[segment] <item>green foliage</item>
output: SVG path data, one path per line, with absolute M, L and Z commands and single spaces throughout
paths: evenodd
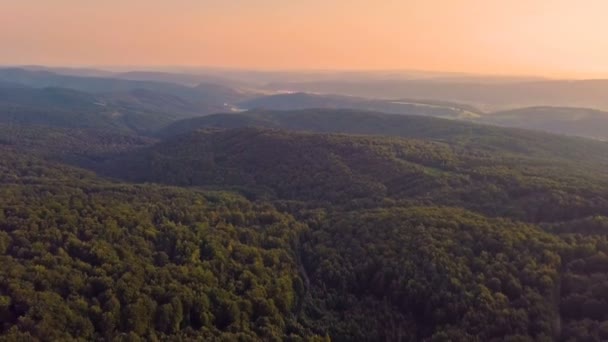
M 528 336 L 536 340 L 549 340 L 554 334 L 556 313 L 552 301 L 558 290 L 560 259 L 558 252 L 560 241 L 532 226 L 519 224 L 504 220 L 489 220 L 462 210 L 421 207 L 404 209 L 383 209 L 334 214 L 322 223 L 305 244 L 305 262 L 315 298 L 306 309 L 315 320 L 337 340 L 395 340 L 400 337 L 406 340 L 428 340 L 489 341 Z
M 1 333 L 10 339 L 29 334 L 42 340 L 93 339 L 111 339 L 132 334 L 147 339 L 169 336 L 206 339 L 239 337 L 252 339 L 283 338 L 288 334 L 286 327 L 293 325 L 295 292 L 291 279 L 298 277 L 297 266 L 291 246 L 305 227 L 267 205 L 251 203 L 239 197 L 223 193 L 209 194 L 163 187 L 118 185 L 97 181 L 89 174 L 31 159 L 18 164 L 6 154 L 1 163 L 5 167 L 0 196 L 0 299 Z M 7 176 L 8 170 L 23 176 L 17 183 Z M 312 335 L 302 329 L 288 333 L 303 336 Z M 40 170 L 34 175 L 24 168 Z M 11 156 L 19 162 L 21 157 Z
M 391 340 L 414 341 L 599 341 L 608 338 L 608 217 L 608 147 L 604 143 L 424 118 L 387 118 L 379 114 L 342 111 L 285 112 L 211 117 L 217 123 L 240 128 L 242 118 L 273 127 L 366 134 L 384 132 L 391 137 L 291 132 L 263 129 L 208 130 L 174 137 L 152 146 L 153 140 L 109 130 L 53 128 L 29 125 L 0 124 L 0 341 L 54 340 L 365 341 Z M 101 178 L 91 171 L 66 165 L 65 161 L 125 180 L 189 186 L 183 189 L 164 185 L 122 183 Z M 239 190 L 250 200 L 226 190 Z
M 383 206 L 389 201 L 398 205 L 425 204 L 445 205 L 462 207 L 492 216 L 506 216 L 532 222 L 573 220 L 596 214 L 608 215 L 608 178 L 604 170 L 608 153 L 608 145 L 586 141 L 579 146 L 567 139 L 560 142 L 566 145 L 560 158 L 544 157 L 552 151 L 539 146 L 531 146 L 519 152 L 513 146 L 501 148 L 511 143 L 507 140 L 499 141 L 492 134 L 476 136 L 473 141 L 449 143 L 417 139 L 301 133 L 245 128 L 225 131 L 199 131 L 164 141 L 148 149 L 127 154 L 109 161 L 101 171 L 116 177 L 141 182 L 155 182 L 191 186 L 232 186 L 246 189 L 255 196 L 304 201 L 322 206 L 337 205 L 353 208 Z M 580 152 L 578 161 L 568 155 L 568 147 L 574 152 L 585 149 L 588 156 Z

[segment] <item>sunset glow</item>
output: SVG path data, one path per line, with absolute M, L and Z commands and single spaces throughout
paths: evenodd
M 252 0 L 127 0 L 84 1 L 80 0 L 2 0 L 0 4 L 0 42 L 2 46 L 0 64 L 185 66 L 202 66 L 273 69 L 406 69 L 456 71 L 499 74 L 530 74 L 552 76 L 599 77 L 608 75 L 608 21 L 604 18 L 608 12 L 608 2 L 603 0 L 572 1 L 568 0 L 431 0 L 423 1 L 401 0 L 310 0 L 306 1 Z

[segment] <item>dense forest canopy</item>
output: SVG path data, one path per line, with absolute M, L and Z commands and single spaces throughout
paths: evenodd
M 191 118 L 207 101 L 195 102 L 197 91 L 243 103 L 252 95 L 208 84 L 190 85 L 153 81 L 164 75 L 132 75 L 136 80 L 70 76 L 12 70 L 0 72 L 0 79 L 19 83 L 0 87 L 0 341 L 64 340 L 355 341 L 600 341 L 608 337 L 608 143 L 513 128 L 501 128 L 464 121 L 346 109 L 257 110 Z M 427 101 L 427 109 L 457 104 Z M 507 120 L 520 114 L 506 112 L 495 116 Z M 474 110 L 463 105 L 455 111 Z

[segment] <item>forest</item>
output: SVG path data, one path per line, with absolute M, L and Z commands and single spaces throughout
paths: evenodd
M 81 108 L 55 111 L 51 121 L 39 121 L 36 110 L 17 119 L 13 110 L 0 119 L 0 341 L 165 341 L 555 341 L 600 341 L 608 339 L 608 143 L 513 128 L 500 128 L 463 121 L 352 110 L 326 109 L 287 111 L 254 110 L 242 113 L 212 115 L 139 128 L 136 121 L 110 120 L 103 112 L 81 125 L 74 125 L 72 114 L 82 112 Z

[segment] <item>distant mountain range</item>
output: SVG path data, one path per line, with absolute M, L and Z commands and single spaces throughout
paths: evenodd
M 239 107 L 251 109 L 294 110 L 311 108 L 352 109 L 375 111 L 398 114 L 423 115 L 457 119 L 472 119 L 480 116 L 480 111 L 472 106 L 461 104 L 442 101 L 430 101 L 403 99 L 397 100 L 387 100 L 369 99 L 350 96 L 314 94 L 301 93 L 278 94 L 249 100 L 239 103 Z
M 550 156 L 554 159 L 561 157 L 575 159 L 582 158 L 596 148 L 605 149 L 608 143 L 576 137 L 569 137 L 517 128 L 500 127 L 480 124 L 475 122 L 420 116 L 399 115 L 365 111 L 340 109 L 308 109 L 292 111 L 271 111 L 265 110 L 226 114 L 218 114 L 176 121 L 158 132 L 156 137 L 165 138 L 186 134 L 200 130 L 245 128 L 249 127 L 321 133 L 335 133 L 361 135 L 375 135 L 419 139 L 430 139 L 451 144 L 474 144 L 479 147 L 483 146 L 488 151 L 500 150 L 502 154 L 510 150 L 511 153 L 532 155 L 537 158 Z M 561 148 L 563 140 L 572 142 L 571 146 L 587 146 L 579 149 Z M 603 159 L 608 164 L 608 156 Z M 596 161 L 599 154 L 594 154 Z M 582 145 L 573 142 L 584 142 Z
M 64 88 L 43 88 L 9 87 L 0 85 L 0 122 L 11 124 L 47 125 L 59 127 L 70 127 L 112 129 L 142 133 L 158 129 L 176 119 L 208 114 L 226 110 L 225 106 L 211 104 L 193 103 L 173 95 L 145 89 L 135 89 L 118 92 L 99 94 L 88 93 Z
M 554 106 L 587 107 L 602 109 L 608 109 L 608 80 L 542 80 L 511 82 L 473 82 L 453 81 L 445 80 L 393 80 L 347 81 L 338 80 L 332 81 L 286 82 L 277 82 L 266 85 L 266 89 L 271 90 L 302 92 L 311 92 L 348 95 L 372 98 L 391 99 L 403 98 L 451 101 L 471 104 L 485 111 L 492 111 L 532 106 Z
M 585 108 L 563 107 L 531 107 L 493 113 L 482 117 L 482 122 L 504 126 L 519 127 L 556 133 L 581 136 L 605 140 L 608 140 L 608 112 Z
M 202 103 L 220 105 L 237 102 L 251 97 L 254 95 L 226 86 L 207 82 L 198 84 L 194 86 L 187 86 L 174 83 L 152 80 L 136 80 L 111 77 L 92 77 L 65 75 L 43 70 L 30 70 L 15 68 L 0 69 L 0 83 L 18 85 L 37 88 L 54 87 L 68 88 L 91 93 L 112 93 L 129 91 L 137 89 L 144 89 L 181 97 L 196 104 Z
M 383 81 L 376 75 L 350 73 L 345 80 L 338 82 L 328 78 L 331 74 L 302 74 L 294 79 L 307 82 L 275 82 L 291 75 L 291 73 L 235 72 L 226 71 L 224 76 L 219 72 L 196 73 L 149 71 L 124 72 L 83 69 L 29 67 L 0 69 L 0 122 L 26 122 L 74 127 L 120 127 L 126 130 L 151 133 L 179 119 L 219 113 L 249 110 L 296 110 L 316 108 L 333 109 L 349 109 L 397 114 L 430 116 L 471 121 L 486 124 L 524 128 L 605 140 L 608 136 L 608 112 L 585 107 L 608 108 L 608 80 L 577 81 L 495 78 L 479 78 L 463 75 L 437 75 L 420 80 L 404 79 L 405 75 L 381 74 L 392 79 Z M 255 77 L 276 81 L 265 85 L 250 82 Z M 277 92 L 281 89 L 309 91 Z M 495 108 L 515 108 L 506 110 L 491 111 Z
M 296 110 L 309 108 L 350 109 L 364 110 L 398 114 L 419 115 L 453 119 L 462 119 L 486 124 L 533 129 L 562 134 L 583 136 L 597 139 L 608 140 L 608 112 L 586 108 L 566 107 L 528 107 L 505 111 L 486 113 L 470 105 L 436 100 L 389 100 L 369 99 L 351 96 L 314 94 L 308 93 L 289 93 L 268 96 L 240 102 L 238 106 L 249 109 Z

